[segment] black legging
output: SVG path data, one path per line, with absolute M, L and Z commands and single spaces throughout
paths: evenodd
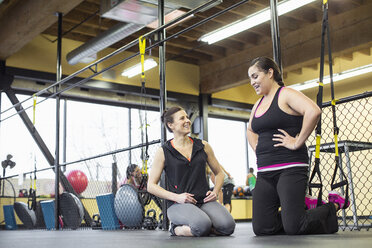
M 224 205 L 229 204 L 231 205 L 232 191 L 233 193 L 234 184 L 225 184 L 227 185 L 223 185 L 222 189 L 223 195 L 223 203 Z
M 255 189 L 253 192 L 253 229 L 256 235 L 270 235 L 284 233 L 291 235 L 298 234 L 328 234 L 338 232 L 338 224 L 335 206 L 332 202 L 314 209 L 309 210 L 305 210 L 304 203 L 308 177 L 308 167 L 299 167 L 297 168 L 290 168 L 276 171 L 262 172 L 258 173 Z M 281 207 L 281 212 L 278 211 L 279 207 Z

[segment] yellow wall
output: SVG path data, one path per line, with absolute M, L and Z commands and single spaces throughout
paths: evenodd
M 360 76 L 335 82 L 335 96 L 337 99 L 362 93 L 368 91 L 372 91 L 372 72 Z M 259 97 L 257 96 L 249 84 L 246 84 L 241 86 L 233 88 L 213 94 L 212 97 L 216 98 L 254 104 Z M 372 63 L 372 55 L 368 55 L 368 52 L 363 53 L 357 52 L 353 52 L 352 58 L 342 58 L 338 57 L 334 58 L 334 64 L 333 69 L 334 73 L 338 73 L 347 70 L 355 68 Z M 318 66 L 318 71 L 310 68 L 303 68 L 302 73 L 300 74 L 289 72 L 284 80 L 286 85 L 291 85 L 319 78 L 319 63 Z M 318 89 L 319 88 L 313 88 L 303 91 L 303 93 L 315 101 Z M 324 102 L 331 100 L 330 85 L 326 85 L 324 88 Z M 328 65 L 325 66 L 325 75 L 329 75 Z
M 233 101 L 253 104 L 257 101 L 258 97 L 250 84 L 246 84 L 226 90 L 216 93 L 212 94 L 212 97 L 215 98 Z
M 56 37 L 40 35 L 14 55 L 8 58 L 6 62 L 8 66 L 55 73 L 56 69 L 56 43 L 49 42 Z M 168 61 L 166 64 L 166 74 L 167 90 L 188 94 L 199 95 L 199 66 L 174 61 Z M 336 98 L 340 98 L 357 94 L 372 90 L 372 72 L 361 76 L 336 82 L 335 85 Z M 258 97 L 249 84 L 239 86 L 213 94 L 212 97 L 227 100 L 253 104 L 257 101 Z M 367 53 L 354 52 L 351 59 L 335 57 L 334 62 L 334 73 L 336 73 L 368 64 L 372 64 L 372 56 Z M 67 39 L 63 39 L 62 46 L 62 70 L 64 75 L 70 75 L 75 72 L 86 66 L 86 64 L 69 65 L 66 60 L 66 54 L 72 50 L 80 46 L 81 42 L 74 41 Z M 136 76 L 132 78 L 127 78 L 121 75 L 122 70 L 140 62 L 137 56 L 132 59 L 111 69 L 115 71 L 116 79 L 112 81 L 123 84 L 140 86 L 140 76 Z M 309 68 L 303 68 L 302 73 L 300 74 L 289 72 L 285 81 L 286 86 L 318 78 L 320 71 Z M 159 83 L 158 66 L 146 72 L 146 87 L 150 88 L 159 89 Z M 99 70 L 121 60 L 126 58 L 133 53 L 123 52 L 103 62 L 98 67 Z M 304 94 L 315 100 L 318 89 L 314 88 L 303 91 Z M 330 88 L 328 84 L 324 89 L 324 101 L 330 101 Z M 113 49 L 106 49 L 98 53 L 98 58 L 100 58 L 114 51 Z M 89 70 L 78 76 L 86 77 L 92 75 Z M 99 75 L 94 79 L 106 80 Z M 328 66 L 325 69 L 325 75 L 328 75 Z
M 8 58 L 6 62 L 7 66 L 15 67 L 54 73 L 56 72 L 56 51 L 57 43 L 49 41 L 55 39 L 55 37 L 49 36 L 41 36 L 41 34 L 15 54 Z M 167 90 L 196 95 L 199 95 L 199 67 L 197 66 L 174 61 L 170 61 L 166 63 L 166 72 Z M 67 39 L 63 39 L 62 44 L 62 74 L 69 75 L 89 65 L 80 63 L 73 66 L 68 64 L 66 60 L 66 55 L 72 50 L 80 46 L 81 42 L 74 41 Z M 140 62 L 139 55 L 130 60 L 113 68 L 115 71 L 116 79 L 111 81 L 122 84 L 141 86 L 139 75 L 129 79 L 121 75 L 122 70 Z M 151 88 L 159 89 L 159 77 L 158 66 L 146 72 L 146 87 Z M 132 53 L 127 52 L 123 52 L 99 64 L 98 71 L 114 63 L 129 57 Z M 113 49 L 105 49 L 99 53 L 97 57 L 100 58 L 114 51 Z M 87 71 L 77 76 L 86 77 L 92 75 L 92 71 Z M 106 80 L 100 75 L 94 79 Z

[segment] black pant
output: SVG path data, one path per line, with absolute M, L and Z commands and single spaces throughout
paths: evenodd
M 253 192 L 253 229 L 256 235 L 261 235 L 286 234 L 292 235 L 297 234 L 328 234 L 338 232 L 338 224 L 335 206 L 332 202 L 310 210 L 305 210 L 304 202 L 308 178 L 308 167 L 299 167 L 297 168 L 290 168 L 276 171 L 264 172 L 258 173 L 255 189 Z M 281 206 L 281 211 L 278 210 Z
M 232 193 L 234 188 L 234 184 L 227 184 L 222 187 L 223 197 L 223 203 L 224 205 L 229 204 L 231 204 Z

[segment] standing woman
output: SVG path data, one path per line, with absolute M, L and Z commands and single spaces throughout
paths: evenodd
M 297 234 L 315 234 L 334 233 L 338 231 L 338 224 L 336 212 L 346 204 L 343 196 L 334 192 L 329 195 L 329 203 L 313 209 L 305 210 L 305 195 L 308 179 L 308 154 L 305 142 L 315 127 L 321 115 L 321 110 L 313 101 L 301 93 L 293 89 L 284 87 L 280 70 L 272 59 L 265 57 L 260 57 L 253 60 L 248 70 L 248 76 L 257 95 L 262 95 L 262 98 L 257 101 L 252 110 L 247 133 L 249 143 L 256 153 L 258 170 L 256 185 L 253 194 L 253 229 L 256 235 L 270 235 L 284 233 L 292 235 Z
M 167 129 L 174 134 L 174 138 L 168 141 L 161 147 L 157 151 L 153 162 L 147 188 L 150 193 L 167 200 L 167 213 L 171 223 L 171 227 L 170 231 L 172 235 L 181 236 L 206 236 L 210 234 L 225 235 L 231 235 L 234 231 L 235 227 L 235 223 L 229 212 L 220 204 L 215 200 L 221 188 L 223 183 L 224 174 L 215 156 L 211 147 L 206 141 L 194 138 L 188 136 L 191 130 L 191 123 L 187 114 L 181 107 L 172 107 L 164 112 L 161 118 Z M 216 183 L 213 191 L 210 191 L 206 176 L 205 169 L 206 164 L 209 166 L 216 177 Z M 159 186 L 158 183 L 163 170 L 164 170 L 168 180 L 169 191 Z

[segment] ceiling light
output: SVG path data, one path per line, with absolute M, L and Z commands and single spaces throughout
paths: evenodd
M 353 77 L 367 73 L 372 72 L 372 64 L 368 64 L 370 65 L 367 65 L 337 73 L 333 74 L 333 82 L 340 81 L 349 78 Z M 319 86 L 318 85 L 319 79 L 312 79 L 314 80 L 305 81 L 305 82 L 292 85 L 288 86 L 289 87 L 300 91 Z M 323 77 L 323 84 L 329 84 L 330 82 L 330 76 L 327 76 Z
M 141 63 L 137 64 L 136 65 L 124 70 L 121 75 L 130 78 L 141 73 Z M 153 68 L 157 66 L 157 62 L 153 59 L 151 58 L 144 60 L 144 69 L 145 71 Z
M 202 36 L 199 40 L 211 44 L 246 30 L 256 26 L 270 20 L 271 16 L 270 11 L 270 6 L 264 9 L 242 19 L 219 29 L 207 34 Z M 315 1 L 316 0 L 300 0 L 302 1 L 294 0 L 282 0 L 277 6 L 278 16 L 285 14 L 293 10 Z

